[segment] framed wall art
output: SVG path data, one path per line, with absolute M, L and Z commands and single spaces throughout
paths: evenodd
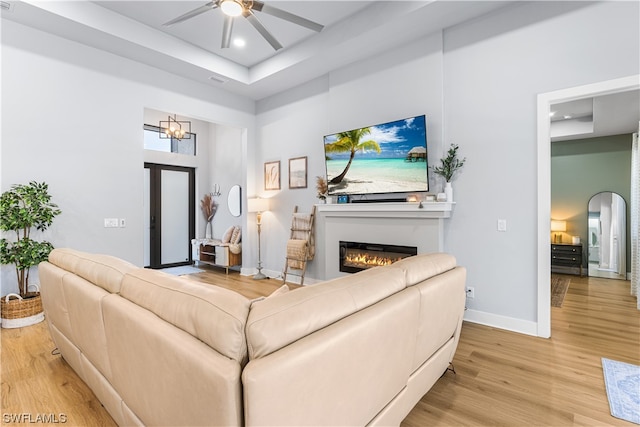
M 264 165 L 264 186 L 265 190 L 280 190 L 280 161 L 274 161 L 272 162 L 266 162 Z
M 289 159 L 289 189 L 303 188 L 307 188 L 307 157 L 307 156 Z

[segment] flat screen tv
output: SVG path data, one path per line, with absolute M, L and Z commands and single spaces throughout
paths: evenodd
M 364 195 L 424 192 L 429 190 L 426 127 L 425 114 L 400 120 L 342 132 L 324 136 L 324 145 L 328 188 L 329 195 Z

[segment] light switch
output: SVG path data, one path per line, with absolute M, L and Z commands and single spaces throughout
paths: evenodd
M 107 228 L 117 228 L 118 226 L 118 219 L 116 218 L 104 218 L 104 227 Z

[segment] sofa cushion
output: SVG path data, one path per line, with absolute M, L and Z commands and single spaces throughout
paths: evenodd
M 164 320 L 198 338 L 222 354 L 243 364 L 246 362 L 247 351 L 244 331 L 250 304 L 250 300 L 233 291 L 192 281 L 154 270 L 140 269 L 126 275 L 123 281 L 121 296 L 152 312 Z
M 414 289 L 405 289 L 368 307 L 327 326 L 265 357 L 251 360 L 242 373 L 245 404 L 245 426 L 366 426 L 405 386 L 410 376 L 418 319 L 419 300 Z M 304 289 L 296 289 L 288 294 L 294 294 Z M 264 304 L 267 300 L 256 305 Z
M 196 337 L 161 319 L 150 311 L 116 295 L 110 295 L 105 298 L 103 312 L 107 335 L 109 357 L 112 362 L 113 386 L 123 398 L 123 413 L 128 426 L 132 415 L 141 422 L 136 425 L 159 426 L 242 426 L 242 393 L 240 380 L 241 366 L 238 362 L 223 355 Z
M 421 254 L 405 258 L 389 266 L 391 268 L 399 269 L 403 271 L 406 279 L 407 286 L 411 286 L 438 275 L 444 272 L 452 269 L 456 267 L 456 260 L 454 256 L 444 253 L 429 253 L 427 254 Z
M 281 295 L 276 298 L 268 298 L 251 307 L 246 329 L 249 359 L 262 357 L 379 301 L 405 288 L 404 270 L 378 267 L 354 274 L 325 282 L 303 287 Z
M 125 274 L 139 268 L 132 264 L 123 260 L 112 256 L 99 254 L 92 254 L 71 249 L 65 248 L 59 248 L 52 251 L 49 255 L 48 259 L 50 263 L 75 274 L 112 293 L 116 293 L 120 291 L 121 282 Z
M 416 342 L 416 352 L 412 368 L 414 370 L 418 369 L 433 353 L 453 337 L 459 329 L 462 320 L 466 298 L 465 291 L 466 269 L 462 267 L 457 267 L 411 287 L 419 292 L 420 305 L 417 337 Z

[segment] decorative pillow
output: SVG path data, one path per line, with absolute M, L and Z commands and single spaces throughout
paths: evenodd
M 230 239 L 229 243 L 234 244 L 234 245 L 239 243 L 241 239 L 241 228 L 236 226 L 233 231 L 231 236 Z
M 232 234 L 235 228 L 235 226 L 230 226 L 226 231 L 221 239 L 222 243 L 229 243 L 231 239 Z

